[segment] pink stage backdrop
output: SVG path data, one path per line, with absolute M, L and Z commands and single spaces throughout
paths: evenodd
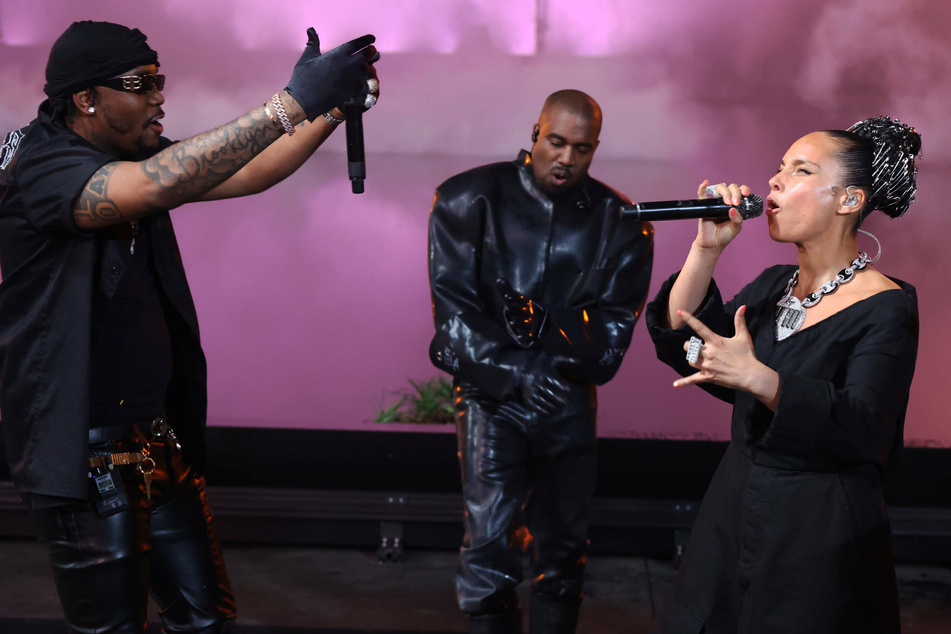
M 172 212 L 199 312 L 210 373 L 210 422 L 215 425 L 350 429 L 423 429 L 370 423 L 383 394 L 436 375 L 426 356 L 432 330 L 426 266 L 426 229 L 433 188 L 449 175 L 486 162 L 509 160 L 530 144 L 529 136 L 544 97 L 558 88 L 580 88 L 602 104 L 606 121 L 592 173 L 637 200 L 689 198 L 702 178 L 749 183 L 761 195 L 785 150 L 797 137 L 816 129 L 841 128 L 867 116 L 885 113 L 916 125 L 925 140 L 918 200 L 904 220 L 872 219 L 868 224 L 885 246 L 879 269 L 918 285 L 922 318 L 919 360 L 905 436 L 912 445 L 951 446 L 945 396 L 951 347 L 948 245 L 951 228 L 943 196 L 951 179 L 951 126 L 948 122 L 951 8 L 944 0 L 804 0 L 794 3 L 682 0 L 431 0 L 320 2 L 283 0 L 279 17 L 273 5 L 249 0 L 155 0 L 147 5 L 121 0 L 3 0 L 0 4 L 0 130 L 4 133 L 30 121 L 42 97 L 43 69 L 52 40 L 74 19 L 107 19 L 143 29 L 167 73 L 165 131 L 180 139 L 224 122 L 258 105 L 285 85 L 311 25 L 317 28 L 325 49 L 367 32 L 376 33 L 383 94 L 379 105 L 365 116 L 368 179 L 364 196 L 350 194 L 341 130 L 292 178 L 262 195 L 235 201 L 190 205 Z M 600 391 L 600 431 L 603 436 L 690 439 L 726 439 L 730 409 L 695 388 L 674 392 L 672 371 L 658 363 L 641 324 L 618 378 Z M 770 242 L 764 220 L 753 220 L 720 265 L 717 278 L 729 296 L 767 264 L 795 261 L 794 247 Z M 658 224 L 653 289 L 679 266 L 696 231 L 693 221 Z

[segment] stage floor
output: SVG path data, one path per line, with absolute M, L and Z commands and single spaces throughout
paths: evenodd
M 456 553 L 449 551 L 407 551 L 400 562 L 380 564 L 375 552 L 353 549 L 241 546 L 226 543 L 225 556 L 237 600 L 239 614 L 237 634 L 328 634 L 396 632 L 466 632 L 465 620 L 455 608 L 453 582 Z M 649 633 L 653 611 L 667 601 L 675 571 L 671 562 L 640 557 L 590 556 L 579 633 L 584 634 Z M 64 630 L 43 546 L 29 540 L 4 540 L 0 542 L 0 630 L 6 634 L 56 632 Z M 944 565 L 898 565 L 903 631 L 918 634 L 951 633 L 951 567 Z M 149 620 L 158 620 L 153 605 Z

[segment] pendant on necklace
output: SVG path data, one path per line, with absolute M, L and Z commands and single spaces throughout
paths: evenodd
M 798 331 L 804 323 L 806 315 L 806 309 L 818 303 L 822 297 L 835 291 L 840 285 L 850 282 L 858 271 L 865 269 L 870 260 L 865 252 L 860 252 L 857 258 L 852 261 L 851 265 L 838 273 L 835 278 L 821 285 L 818 290 L 805 296 L 801 301 L 791 293 L 798 283 L 799 269 L 795 271 L 786 286 L 783 296 L 777 303 L 778 310 L 776 315 L 774 336 L 776 341 L 781 341 Z
M 791 295 L 784 298 L 777 304 L 779 308 L 775 324 L 775 337 L 776 341 L 781 341 L 799 330 L 805 321 L 806 311 L 799 299 Z

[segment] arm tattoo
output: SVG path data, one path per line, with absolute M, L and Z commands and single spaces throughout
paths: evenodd
M 122 215 L 114 201 L 107 196 L 108 186 L 117 163 L 109 163 L 97 170 L 86 184 L 74 207 L 74 216 L 78 224 L 94 224 L 101 222 L 112 224 L 122 221 Z
M 154 203 L 156 208 L 172 208 L 195 199 L 228 179 L 273 142 L 282 135 L 259 108 L 225 125 L 170 146 L 139 164 L 144 176 L 159 186 L 160 194 Z M 74 207 L 74 216 L 79 226 L 102 226 L 116 224 L 143 215 L 141 211 L 134 213 L 122 208 L 109 193 L 110 181 L 119 163 L 109 163 L 98 170 L 89 180 Z
M 229 178 L 274 141 L 282 135 L 261 111 L 256 110 L 220 127 L 168 147 L 151 158 L 141 163 L 142 170 L 149 179 L 170 191 L 177 204 L 186 202 L 212 189 Z

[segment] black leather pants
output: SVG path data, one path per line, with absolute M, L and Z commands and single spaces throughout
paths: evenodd
M 146 496 L 144 480 L 134 464 L 114 467 L 122 475 L 131 508 L 101 519 L 90 503 L 35 510 L 31 513 L 40 539 L 48 545 L 56 586 L 70 632 L 106 632 L 137 633 L 145 630 L 149 592 L 155 600 L 166 632 L 217 633 L 231 631 L 235 613 L 234 601 L 205 492 L 204 478 L 190 468 L 170 441 L 147 437 L 156 467 L 151 479 L 151 501 Z M 139 451 L 142 444 L 133 438 L 90 444 L 91 455 Z
M 533 550 L 532 592 L 552 602 L 574 606 L 580 605 L 588 536 L 589 502 L 595 483 L 596 406 L 593 389 L 579 386 L 569 405 L 548 420 L 518 419 L 507 414 L 497 401 L 464 384 L 456 387 L 457 432 L 464 490 L 466 534 L 462 545 L 456 585 L 460 608 L 471 616 L 519 610 L 515 588 L 523 577 L 523 554 L 530 544 Z

